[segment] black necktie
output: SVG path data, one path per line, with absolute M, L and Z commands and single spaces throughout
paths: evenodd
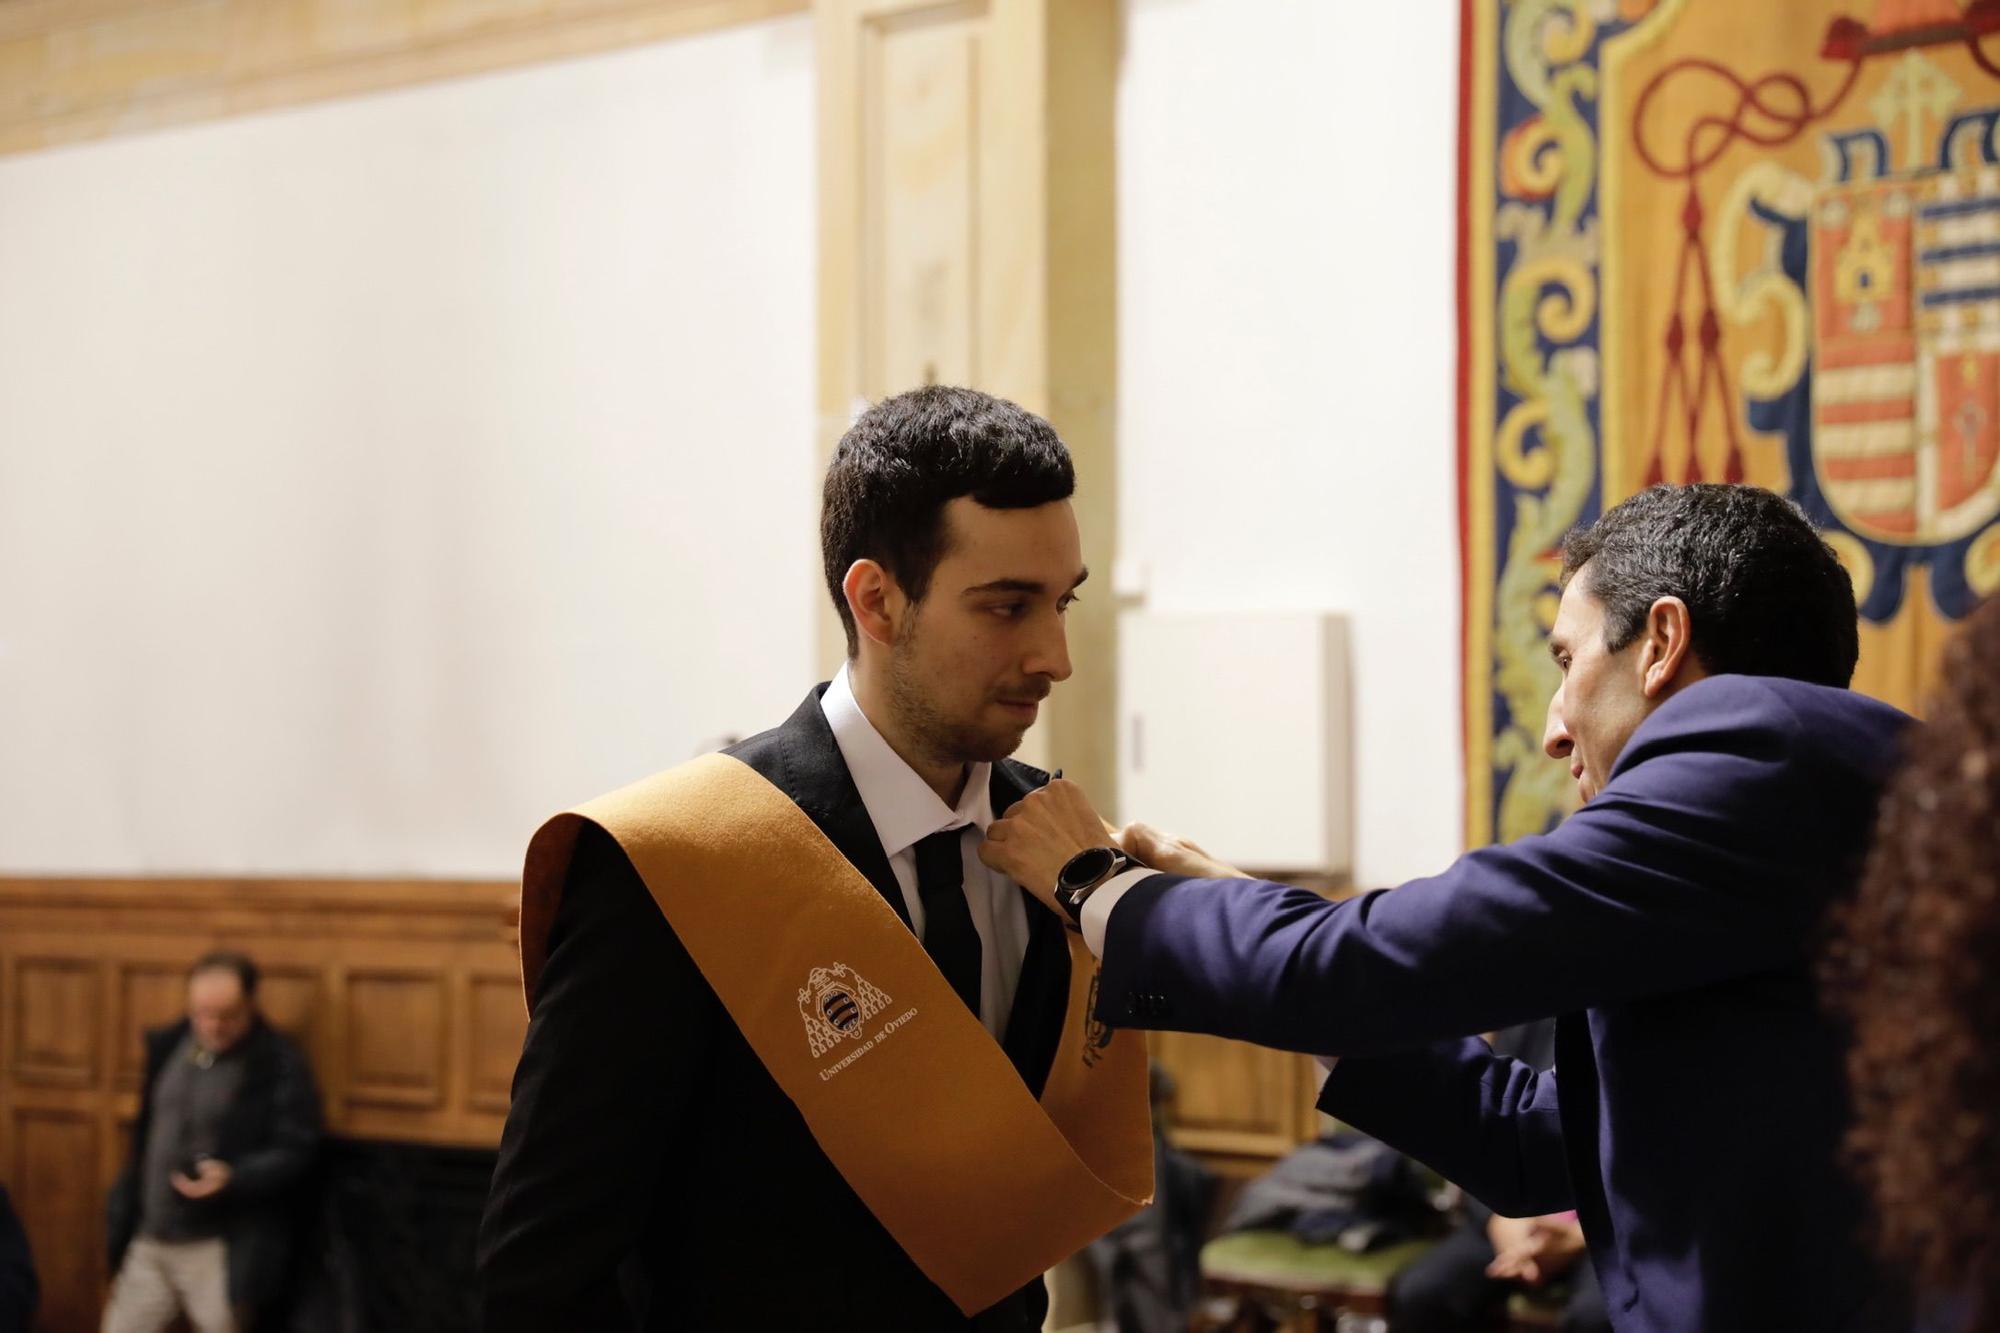
M 963 886 L 963 865 L 961 857 L 961 828 L 931 834 L 918 842 L 915 849 L 919 893 L 925 916 L 923 943 L 927 953 L 976 1018 L 981 1014 L 981 941 L 976 933 Z

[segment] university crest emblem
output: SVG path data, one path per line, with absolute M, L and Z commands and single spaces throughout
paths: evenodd
M 889 1004 L 889 997 L 843 964 L 837 963 L 830 968 L 812 968 L 806 985 L 798 991 L 798 1004 L 812 1055 L 817 1058 L 843 1041 L 859 1039 L 864 1033 L 866 1023 Z

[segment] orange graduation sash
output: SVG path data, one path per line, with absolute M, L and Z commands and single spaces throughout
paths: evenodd
M 520 933 L 523 981 L 531 1009 L 574 840 L 585 821 L 599 825 L 618 841 L 687 950 L 773 1078 L 798 1107 L 819 1145 L 857 1194 L 922 1270 L 968 1315 L 991 1306 L 1145 1205 L 1152 1193 L 1152 1161 L 1145 1042 L 1138 1031 L 1113 1032 L 1090 1019 L 1097 964 L 1073 932 L 1068 1013 L 1044 1093 L 1037 1103 L 997 1043 L 954 993 L 899 916 L 788 797 L 741 761 L 719 754 L 701 758 L 558 815 L 536 832 L 525 860 Z

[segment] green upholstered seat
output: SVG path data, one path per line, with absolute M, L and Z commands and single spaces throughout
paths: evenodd
M 1200 1257 L 1202 1275 L 1211 1280 L 1288 1292 L 1337 1292 L 1356 1295 L 1381 1293 L 1398 1270 L 1430 1248 L 1429 1242 L 1418 1241 L 1358 1254 L 1332 1244 L 1307 1245 L 1286 1232 L 1253 1230 L 1220 1237 L 1203 1246 Z

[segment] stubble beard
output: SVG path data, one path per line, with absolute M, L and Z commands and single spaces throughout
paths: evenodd
M 1025 729 L 988 729 L 950 717 L 938 704 L 922 682 L 917 671 L 914 624 L 896 639 L 888 666 L 889 705 L 904 736 L 936 762 L 961 764 L 990 763 L 1006 758 L 1017 750 L 1025 737 Z

